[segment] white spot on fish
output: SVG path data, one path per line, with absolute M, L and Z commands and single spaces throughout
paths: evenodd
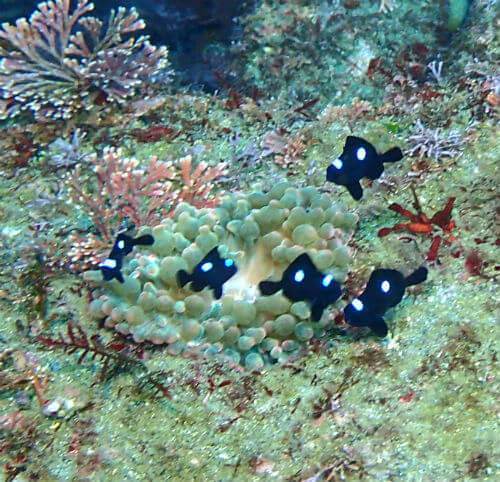
M 361 147 L 357 149 L 356 153 L 356 157 L 359 161 L 363 161 L 366 157 L 366 155 L 367 153 L 365 148 Z
M 343 166 L 343 162 L 338 158 L 337 158 L 333 160 L 331 164 L 337 169 L 340 170 Z
M 205 262 L 205 263 L 201 265 L 201 269 L 203 272 L 207 272 L 211 270 L 213 268 L 213 264 L 210 262 Z
M 364 304 L 358 298 L 354 298 L 351 303 L 355 310 L 359 312 L 363 310 L 364 308 Z
M 105 268 L 113 269 L 116 268 L 117 265 L 116 260 L 109 258 L 107 259 L 101 263 L 101 266 Z
M 295 273 L 294 278 L 295 282 L 297 282 L 298 283 L 303 281 L 305 276 L 305 275 L 303 270 L 299 270 Z
M 322 285 L 325 287 L 328 287 L 331 283 L 333 279 L 333 276 L 330 274 L 324 277 L 322 281 Z

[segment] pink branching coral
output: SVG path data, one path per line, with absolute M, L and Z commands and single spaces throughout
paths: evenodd
M 215 207 L 219 202 L 219 198 L 211 196 L 212 190 L 214 186 L 213 181 L 227 173 L 226 164 L 222 163 L 214 167 L 210 167 L 204 162 L 200 162 L 192 171 L 192 157 L 188 155 L 177 162 L 174 166 L 179 169 L 182 176 L 182 182 L 174 196 L 175 204 L 182 202 L 186 202 L 197 208 L 208 207 Z
M 138 160 L 123 157 L 121 150 L 106 146 L 102 156 L 94 158 L 94 169 L 97 179 L 97 188 L 95 192 L 88 192 L 84 189 L 81 175 L 77 169 L 71 181 L 72 200 L 86 211 L 104 240 L 108 242 L 114 237 L 115 231 L 120 225 L 123 219 L 128 216 L 138 226 L 156 223 L 169 210 L 169 201 L 175 197 L 169 182 L 175 175 L 170 163 L 160 162 L 153 156 L 147 169 L 138 169 Z
M 106 26 L 99 19 L 85 15 L 93 9 L 93 4 L 85 0 L 79 0 L 74 10 L 70 11 L 70 0 L 54 0 L 41 3 L 29 19 L 23 18 L 17 20 L 15 25 L 3 24 L 0 30 L 0 39 L 4 40 L 0 48 L 0 88 L 3 98 L 0 107 L 0 114 L 3 118 L 17 115 L 23 111 L 30 111 L 38 119 L 66 119 L 85 109 L 105 103 L 120 103 L 133 96 L 140 86 L 142 95 L 147 94 L 154 76 L 167 65 L 167 48 L 152 46 L 146 36 L 130 37 L 133 33 L 143 29 L 145 25 L 134 8 L 127 10 L 121 7 L 112 11 Z
M 139 161 L 123 157 L 121 150 L 106 146 L 102 156 L 94 156 L 91 161 L 94 165 L 97 185 L 90 189 L 83 188 L 89 184 L 77 168 L 69 182 L 73 203 L 89 216 L 101 237 L 90 234 L 86 240 L 72 236 L 73 246 L 68 254 L 73 268 L 87 268 L 99 264 L 105 251 L 109 248 L 123 220 L 127 217 L 131 219 L 137 227 L 158 225 L 164 218 L 172 216 L 176 205 L 182 202 L 186 202 L 197 208 L 216 206 L 220 198 L 212 195 L 213 181 L 226 173 L 226 165 L 222 163 L 214 168 L 201 161 L 193 170 L 191 156 L 187 156 L 176 162 L 161 162 L 153 155 L 147 167 L 139 168 Z
M 299 166 L 302 156 L 306 149 L 305 137 L 302 133 L 292 139 L 288 139 L 280 133 L 275 131 L 265 133 L 261 141 L 260 147 L 264 149 L 262 154 L 264 157 L 274 153 L 274 162 L 279 165 L 287 169 Z

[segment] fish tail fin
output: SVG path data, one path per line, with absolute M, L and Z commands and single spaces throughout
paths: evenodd
M 267 296 L 272 295 L 279 291 L 281 288 L 281 284 L 280 282 L 268 281 L 263 281 L 259 283 L 259 288 L 262 294 L 262 295 Z
M 407 277 L 405 278 L 405 282 L 406 286 L 409 286 L 418 284 L 426 280 L 428 272 L 427 268 L 422 266 L 415 271 Z
M 369 326 L 371 330 L 376 336 L 383 337 L 387 336 L 388 330 L 388 329 L 387 325 L 381 315 L 374 315 Z
M 384 163 L 389 163 L 396 162 L 402 159 L 403 158 L 403 154 L 400 148 L 398 147 L 394 147 L 379 156 L 381 161 Z
M 191 280 L 191 276 L 184 270 L 182 269 L 177 272 L 177 279 L 179 283 L 180 286 L 183 287 Z
M 137 237 L 133 241 L 135 246 L 136 245 L 151 245 L 154 243 L 154 239 L 152 235 L 148 234 Z
M 123 284 L 124 283 L 124 279 L 122 274 L 120 270 L 116 270 L 114 276 L 119 282 Z

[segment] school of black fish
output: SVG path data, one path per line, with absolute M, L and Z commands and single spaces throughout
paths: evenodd
M 344 309 L 345 320 L 350 326 L 367 327 L 377 336 L 384 337 L 388 334 L 388 328 L 383 316 L 388 309 L 394 307 L 402 300 L 406 287 L 426 281 L 428 270 L 424 267 L 420 267 L 407 277 L 397 270 L 391 269 L 377 269 L 373 271 L 363 292 L 352 300 Z M 318 270 L 306 252 L 296 258 L 283 273 L 280 281 L 264 280 L 259 283 L 259 288 L 262 295 L 269 296 L 281 290 L 284 296 L 294 302 L 305 301 L 310 304 L 312 321 L 319 321 L 325 308 L 334 303 L 342 296 L 342 290 L 339 283 L 329 274 L 325 274 Z M 384 163 L 392 163 L 401 160 L 403 156 L 401 148 L 395 147 L 379 155 L 373 145 L 364 139 L 348 135 L 341 155 L 333 160 L 327 169 L 326 180 L 346 187 L 353 199 L 360 200 L 364 194 L 359 180 L 365 177 L 372 180 L 378 179 L 384 171 Z M 211 289 L 216 300 L 222 297 L 224 283 L 237 273 L 237 267 L 233 258 L 222 258 L 216 246 L 195 266 L 191 274 L 182 269 L 177 272 L 177 280 L 181 288 L 189 283 L 191 290 L 199 292 L 206 288 Z M 101 263 L 100 267 L 104 280 L 109 281 L 115 279 L 121 283 L 125 282 L 121 271 L 124 257 L 138 245 L 151 245 L 155 242 L 153 236 L 145 235 L 134 238 L 122 230 L 118 235 L 109 256 Z

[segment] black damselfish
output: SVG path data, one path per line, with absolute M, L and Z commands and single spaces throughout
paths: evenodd
M 336 301 L 340 297 L 342 293 L 340 286 L 330 274 L 325 275 L 317 269 L 308 255 L 305 253 L 295 259 L 283 273 L 281 281 L 263 281 L 259 283 L 259 288 L 262 294 L 268 296 L 273 294 L 282 289 L 285 296 L 292 301 L 307 301 L 311 302 L 311 318 L 315 321 L 319 321 L 325 308 Z
M 373 180 L 379 178 L 384 170 L 383 162 L 396 162 L 402 159 L 403 154 L 400 148 L 395 147 L 382 154 L 378 154 L 372 144 L 361 138 L 353 136 L 348 136 L 341 156 L 333 160 L 327 170 L 326 179 L 336 184 L 345 186 L 351 195 L 356 200 L 362 199 L 363 191 L 359 181 L 365 177 Z
M 205 256 L 201 262 L 196 265 L 191 275 L 184 270 L 177 271 L 177 279 L 181 287 L 190 282 L 193 290 L 198 292 L 207 287 L 212 288 L 215 298 L 219 299 L 222 295 L 222 290 L 223 284 L 233 276 L 238 271 L 234 261 L 230 258 L 222 258 L 219 253 L 216 246 Z
M 427 268 L 421 267 L 405 278 L 399 271 L 390 269 L 377 269 L 372 274 L 363 293 L 346 306 L 344 310 L 345 319 L 348 324 L 359 327 L 368 326 L 378 336 L 383 337 L 387 335 L 388 329 L 382 315 L 391 307 L 395 306 L 402 300 L 406 287 L 420 283 L 427 279 Z
M 118 235 L 111 251 L 109 255 L 100 265 L 104 280 L 109 281 L 116 278 L 120 283 L 124 282 L 123 276 L 121 270 L 123 263 L 123 258 L 131 252 L 136 245 L 152 245 L 154 242 L 154 238 L 150 235 L 145 235 L 134 238 L 122 232 L 118 234 Z

